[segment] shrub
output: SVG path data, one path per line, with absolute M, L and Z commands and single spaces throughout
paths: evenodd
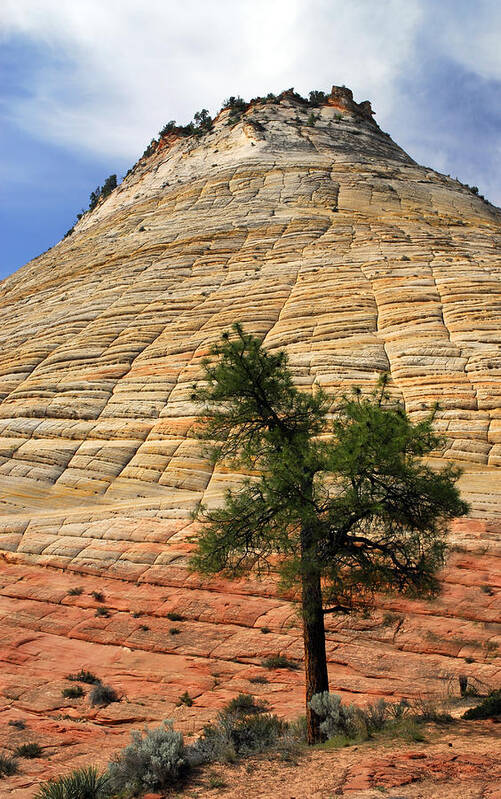
M 243 755 L 247 755 L 252 753 L 261 752 L 277 743 L 278 739 L 283 736 L 287 729 L 287 724 L 275 715 L 271 714 L 255 714 L 246 716 L 238 720 L 232 725 L 230 733 L 231 740 L 237 754 Z
M 117 693 L 111 686 L 100 683 L 97 683 L 92 690 L 89 696 L 90 702 L 92 706 L 106 706 L 111 703 L 120 701 Z
M 261 628 L 261 633 L 266 634 L 272 633 L 270 628 L 265 626 Z
M 79 587 L 74 587 L 69 589 L 67 593 L 72 596 L 79 596 L 83 593 L 84 589 L 82 587 L 78 586 Z
M 413 704 L 413 716 L 416 721 L 421 722 L 433 722 L 439 724 L 449 724 L 454 721 L 453 717 L 448 713 L 441 711 L 432 700 L 418 699 Z
M 351 738 L 356 736 L 360 730 L 360 726 L 358 722 L 358 713 L 357 709 L 353 704 L 347 705 L 342 705 L 341 696 L 327 692 L 315 694 L 310 700 L 309 704 L 313 711 L 321 718 L 320 729 L 326 739 L 330 739 L 337 735 L 343 735 Z
M 101 606 L 96 609 L 95 615 L 96 617 L 100 617 L 109 618 L 110 614 L 110 610 L 106 607 L 105 606 Z
M 184 617 L 183 616 L 176 612 L 170 612 L 166 614 L 168 619 L 171 621 L 183 621 Z
M 8 725 L 9 726 L 14 727 L 20 730 L 22 730 L 26 729 L 26 722 L 23 720 L 20 719 L 16 720 L 9 720 Z
M 240 693 L 239 695 L 228 702 L 222 712 L 225 715 L 234 715 L 239 716 L 254 715 L 266 712 L 269 707 L 267 701 L 256 699 L 251 694 Z
M 501 718 L 501 690 L 498 689 L 493 691 L 477 706 L 468 710 L 463 714 L 462 718 L 468 720 L 474 720 L 496 718 Z
M 97 769 L 91 767 L 78 769 L 68 775 L 41 784 L 37 792 L 33 799 L 103 799 L 108 796 L 107 785 L 107 776 L 98 773 Z
M 222 109 L 231 109 L 232 112 L 238 112 L 243 113 L 247 108 L 247 103 L 244 99 L 239 96 L 231 96 L 225 100 L 223 104 Z
M 283 668 L 284 669 L 296 670 L 299 668 L 298 664 L 293 661 L 289 660 L 286 656 L 282 655 L 273 655 L 263 660 L 261 664 L 264 668 L 271 669 Z
M 173 730 L 171 723 L 167 722 L 160 727 L 150 730 L 146 729 L 143 736 L 139 731 L 132 732 L 132 742 L 109 764 L 107 773 L 109 789 L 114 793 L 134 794 L 149 791 L 156 791 L 179 786 L 189 767 L 185 754 L 182 734 Z
M 62 689 L 62 696 L 66 698 L 79 698 L 84 695 L 84 691 L 80 685 L 77 685 Z
M 19 769 L 17 760 L 11 757 L 0 753 L 0 778 L 13 775 L 17 773 Z
M 193 706 L 193 700 L 191 696 L 189 695 L 188 691 L 185 691 L 179 698 L 177 705 L 178 706 L 185 705 L 189 707 Z
M 319 116 L 314 114 L 315 113 L 311 112 L 308 117 L 307 122 L 306 120 L 306 125 L 311 126 L 315 126 L 315 125 L 319 118 Z
M 97 684 L 101 682 L 100 678 L 99 678 L 91 672 L 84 669 L 81 669 L 78 673 L 72 674 L 68 674 L 66 678 L 67 680 L 76 682 L 80 682 L 88 684 Z
M 263 675 L 257 675 L 249 678 L 249 682 L 255 684 L 266 684 L 270 681 Z
M 158 134 L 160 138 L 166 135 L 175 131 L 176 127 L 176 121 L 174 120 L 169 120 L 171 121 L 167 122 Z
M 104 602 L 105 597 L 103 592 L 99 591 L 93 591 L 92 590 L 91 595 L 97 602 Z
M 28 743 L 18 746 L 14 752 L 15 757 L 20 757 L 28 759 L 36 759 L 41 757 L 43 753 L 42 747 L 38 743 L 34 742 L 32 743 Z
M 327 96 L 325 92 L 316 90 L 309 91 L 309 105 L 314 106 L 312 107 L 317 107 L 326 102 Z
M 174 636 L 180 634 L 181 632 L 181 630 L 179 628 L 173 627 L 169 629 L 169 633 Z

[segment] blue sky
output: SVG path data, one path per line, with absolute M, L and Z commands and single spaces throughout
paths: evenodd
M 58 241 L 74 221 L 76 212 L 87 206 L 89 193 L 111 173 L 124 174 L 168 119 L 185 123 L 203 106 L 214 113 L 229 94 L 239 94 L 246 98 L 293 86 L 302 93 L 343 83 L 353 89 L 356 100 L 371 99 L 379 124 L 416 160 L 478 187 L 489 200 L 501 206 L 501 1 L 493 0 L 257 0 L 82 0 L 2 0 L 0 11 L 0 229 L 1 238 L 0 277 L 5 276 Z

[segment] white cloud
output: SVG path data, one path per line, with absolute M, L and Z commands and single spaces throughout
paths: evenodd
M 215 111 L 226 95 L 239 93 L 246 97 L 290 87 L 306 92 L 312 88 L 329 88 L 332 83 L 349 85 L 360 99 L 371 98 L 380 112 L 388 113 L 395 99 L 394 82 L 413 54 L 413 41 L 422 15 L 420 0 L 387 0 L 376 3 L 371 0 L 214 0 L 208 3 L 201 0 L 105 0 L 3 0 L 0 23 L 5 38 L 22 37 L 25 42 L 44 48 L 47 58 L 44 68 L 29 77 L 26 96 L 12 100 L 7 112 L 23 129 L 52 141 L 105 154 L 134 158 L 169 117 L 186 122 L 202 104 Z

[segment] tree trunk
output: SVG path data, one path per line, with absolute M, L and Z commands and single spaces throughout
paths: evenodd
M 314 694 L 329 690 L 325 643 L 325 634 L 321 587 L 320 574 L 308 557 L 303 547 L 302 603 L 305 670 L 306 704 L 307 734 L 308 744 L 318 743 L 323 739 L 320 730 L 320 719 L 309 706 L 309 702 Z

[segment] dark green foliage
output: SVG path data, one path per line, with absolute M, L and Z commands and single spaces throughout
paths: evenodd
M 235 722 L 232 727 L 230 736 L 237 755 L 248 755 L 257 752 L 261 752 L 271 747 L 276 744 L 279 738 L 284 735 L 287 729 L 287 724 L 275 715 L 266 713 L 267 714 L 255 714 L 246 716 Z
M 231 96 L 225 100 L 223 104 L 222 109 L 229 109 L 233 112 L 238 112 L 242 113 L 247 109 L 248 105 L 244 99 L 239 96 Z
M 265 626 L 261 628 L 261 633 L 266 634 L 272 633 L 270 628 Z
M 104 594 L 103 592 L 95 590 L 91 592 L 91 596 L 98 602 L 103 602 L 105 598 Z
M 315 126 L 316 122 L 318 121 L 319 117 L 312 112 L 311 112 L 308 117 L 306 124 L 309 126 Z
M 309 91 L 309 105 L 314 106 L 312 107 L 317 107 L 325 103 L 327 99 L 327 96 L 325 92 L 316 90 Z
M 194 116 L 195 129 L 194 132 L 197 135 L 202 135 L 212 130 L 213 122 L 211 117 L 207 109 L 203 109 L 200 111 L 195 113 Z
M 254 715 L 266 712 L 268 709 L 268 704 L 266 701 L 257 699 L 250 694 L 240 693 L 238 696 L 228 702 L 223 711 L 226 714 L 232 714 L 240 716 Z
M 98 186 L 90 195 L 89 202 L 89 210 L 92 211 L 98 204 L 100 200 L 106 198 L 117 186 L 117 175 L 112 173 L 105 181 L 102 187 Z
M 299 669 L 299 665 L 295 662 L 288 659 L 286 656 L 277 654 L 277 655 L 270 656 L 262 661 L 261 664 L 264 668 L 271 669 L 283 668 L 284 669 L 295 670 Z
M 105 706 L 111 703 L 120 701 L 118 694 L 111 686 L 105 684 L 97 683 L 89 694 L 90 702 L 92 706 Z
M 19 770 L 18 762 L 13 758 L 9 756 L 0 753 L 0 779 L 4 777 L 9 776 L 16 774 Z
M 266 684 L 270 681 L 263 675 L 257 675 L 249 678 L 249 682 L 255 684 Z
M 468 720 L 490 719 L 491 718 L 496 719 L 501 718 L 501 690 L 498 689 L 491 692 L 480 704 L 473 708 L 468 709 L 463 715 L 462 718 Z
M 176 612 L 170 612 L 166 614 L 166 617 L 171 621 L 183 621 L 184 617 L 180 614 Z
M 189 695 L 188 691 L 185 691 L 179 698 L 177 705 L 179 706 L 184 705 L 191 707 L 193 704 L 193 700 L 191 696 Z
M 66 679 L 75 682 L 80 682 L 88 684 L 97 684 L 101 682 L 100 678 L 99 678 L 91 672 L 84 669 L 81 669 L 80 671 L 74 674 L 68 674 Z
M 110 615 L 110 611 L 107 607 L 103 606 L 101 606 L 96 609 L 95 616 L 108 618 Z
M 152 730 L 146 729 L 143 735 L 135 730 L 132 734 L 132 742 L 109 765 L 107 774 L 109 790 L 115 795 L 128 796 L 142 794 L 147 791 L 163 791 L 167 789 L 180 787 L 189 767 L 186 757 L 182 734 L 173 730 L 172 724 L 166 723 Z
M 64 239 L 72 235 L 74 231 L 74 226 L 71 227 L 71 228 L 67 230 L 63 237 Z
M 89 767 L 76 770 L 70 774 L 41 784 L 33 799 L 105 799 L 109 794 L 107 787 L 108 781 L 106 775 L 101 775 L 94 767 Z
M 333 402 L 320 390 L 310 395 L 294 387 L 284 351 L 268 353 L 259 342 L 235 324 L 232 337 L 227 332 L 211 352 L 216 360 L 204 362 L 205 384 L 194 392 L 193 398 L 205 406 L 205 435 L 211 442 L 212 461 L 224 460 L 260 472 L 259 480 L 247 479 L 238 491 L 228 491 L 224 506 L 209 510 L 202 506 L 197 515 L 204 524 L 191 565 L 198 571 L 236 576 L 250 570 L 267 570 L 278 553 L 280 569 L 285 584 L 296 584 L 305 570 L 320 571 L 324 581 L 324 605 L 350 609 L 376 591 L 402 591 L 412 595 L 433 595 L 439 587 L 434 573 L 443 562 L 448 521 L 468 511 L 454 484 L 461 472 L 452 464 L 434 471 L 420 459 L 442 443 L 432 430 L 433 415 L 413 424 L 401 405 L 389 402 L 385 377 L 376 392 L 366 397 L 358 391 L 337 401 L 330 439 L 317 437 L 329 427 L 327 416 Z M 302 549 L 300 531 L 306 527 L 312 539 L 307 555 Z
M 83 588 L 78 586 L 79 587 L 74 587 L 69 589 L 67 593 L 71 596 L 79 596 L 83 593 L 84 589 Z
M 174 635 L 172 636 L 178 635 L 182 632 L 181 631 L 179 628 L 173 627 L 169 629 L 169 631 L 170 635 Z
M 142 158 L 147 158 L 151 156 L 155 151 L 156 150 L 157 142 L 155 139 L 152 139 L 150 143 L 146 148 L 143 153 Z
M 62 697 L 73 699 L 82 697 L 84 695 L 84 691 L 80 685 L 77 685 L 66 688 L 62 690 Z
M 171 133 L 175 132 L 176 128 L 176 121 L 174 120 L 170 120 L 161 130 L 158 135 L 162 137 L 170 133 Z
M 43 750 L 41 746 L 35 742 L 29 743 L 23 744 L 17 747 L 14 753 L 15 757 L 20 757 L 28 759 L 37 759 L 43 756 Z
M 139 629 L 144 632 L 149 631 L 149 626 L 143 624 L 141 625 L 140 625 Z

